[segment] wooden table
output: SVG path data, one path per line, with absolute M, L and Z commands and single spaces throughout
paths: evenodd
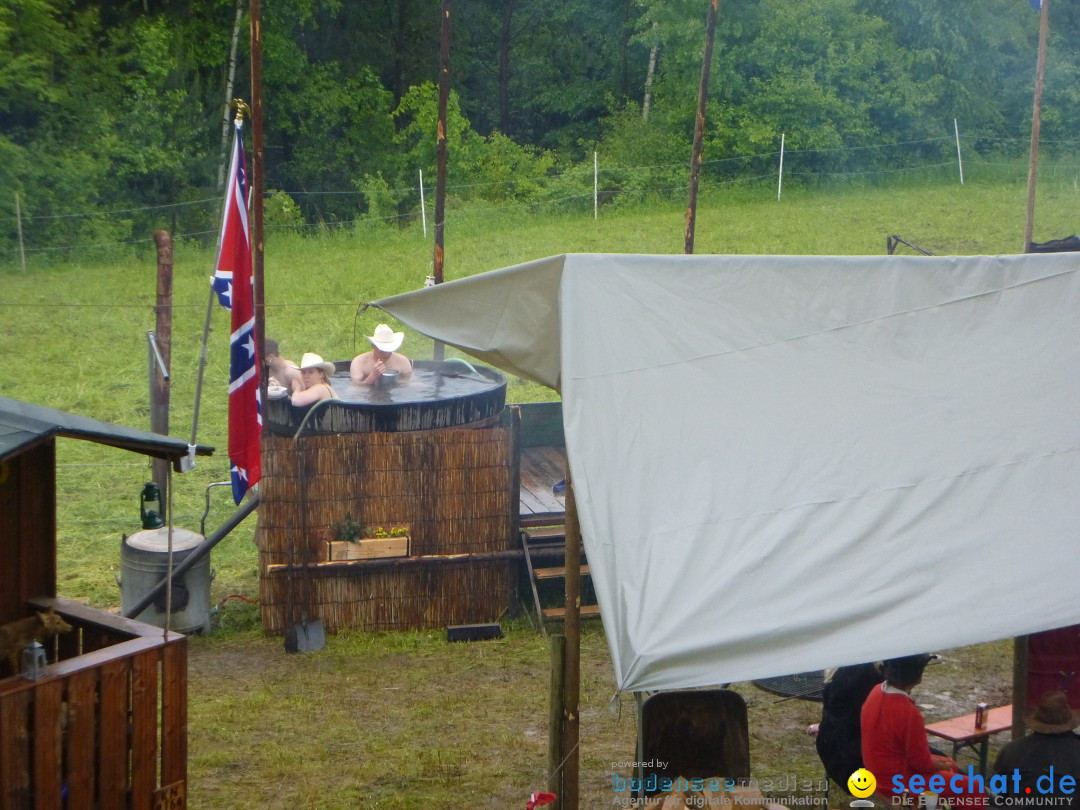
M 985 728 L 979 729 L 975 727 L 975 713 L 945 720 L 926 726 L 927 733 L 952 743 L 952 754 L 954 760 L 961 749 L 968 747 L 978 750 L 980 774 L 986 776 L 989 745 L 990 737 L 1001 732 L 1010 730 L 1012 721 L 1012 705 L 1007 705 L 989 709 Z

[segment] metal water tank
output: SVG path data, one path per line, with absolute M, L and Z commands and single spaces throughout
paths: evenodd
M 166 576 L 168 568 L 168 527 L 138 531 L 123 540 L 121 550 L 121 572 L 118 581 L 121 592 L 121 606 L 124 613 L 134 606 L 160 581 Z M 210 566 L 210 555 L 207 554 L 173 582 L 170 629 L 181 633 L 210 632 L 210 583 L 213 577 Z M 174 528 L 172 540 L 174 569 L 203 542 L 203 535 L 181 528 Z M 166 609 L 166 591 L 164 590 L 134 619 L 160 627 L 165 627 Z

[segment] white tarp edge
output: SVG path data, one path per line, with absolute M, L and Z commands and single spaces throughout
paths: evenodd
M 559 390 L 558 294 L 564 256 L 557 256 L 458 280 L 381 300 L 375 304 L 422 333 L 437 338 L 505 371 L 530 379 Z
M 549 263 L 539 262 L 471 278 L 467 316 L 447 304 L 451 285 L 380 302 L 388 311 L 424 332 L 458 346 L 474 312 L 489 309 L 514 351 L 516 373 L 529 372 L 523 347 L 533 343 L 537 379 L 552 377 L 546 353 L 557 329 L 567 445 L 585 543 L 620 689 L 641 690 L 704 686 L 969 644 L 1080 622 L 1080 418 L 1080 256 L 1059 254 L 999 257 L 794 257 L 569 255 L 545 262 L 561 264 L 557 315 L 520 320 L 506 285 Z

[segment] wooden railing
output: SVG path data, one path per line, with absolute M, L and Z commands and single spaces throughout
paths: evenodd
M 185 636 L 60 599 L 34 599 L 30 606 L 37 611 L 53 607 L 75 630 L 57 638 L 49 656 L 59 655 L 42 680 L 28 681 L 17 675 L 0 681 L 0 810 L 107 808 L 182 808 L 186 806 L 187 732 L 187 645 Z

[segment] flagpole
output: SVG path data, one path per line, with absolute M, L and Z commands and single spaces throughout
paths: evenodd
M 193 461 L 195 452 L 199 414 L 205 367 L 208 338 L 215 294 L 212 283 L 210 287 L 198 365 L 196 387 L 191 434 L 188 446 L 188 454 L 189 460 Z
M 1036 186 L 1042 97 L 1048 29 L 1048 10 L 1049 0 L 1041 0 L 1040 38 L 1037 60 L 1036 77 L 1030 147 L 1029 170 L 1027 189 L 1027 209 L 1023 252 L 1031 252 Z
M 255 336 L 257 356 L 260 362 L 259 377 L 260 401 L 266 402 L 268 379 L 268 368 L 264 362 L 265 354 L 264 240 L 264 208 L 263 203 L 264 157 L 261 92 L 261 16 L 259 0 L 250 0 L 251 52 L 251 81 L 252 163 L 253 174 L 251 207 L 253 214 L 252 228 L 251 232 L 254 291 Z
M 196 388 L 191 433 L 188 445 L 188 459 L 193 469 L 194 464 L 199 415 L 207 353 L 208 340 L 215 296 L 217 295 L 212 282 L 209 291 L 197 372 Z M 242 99 L 234 98 L 231 104 L 236 110 L 234 122 L 234 128 L 243 122 L 244 111 L 248 109 L 246 104 Z M 219 233 L 215 262 L 215 270 L 222 246 L 222 234 Z M 239 137 L 239 133 L 234 131 L 234 137 Z

